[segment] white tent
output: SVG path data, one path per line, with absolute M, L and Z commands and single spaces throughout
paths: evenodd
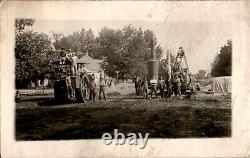
M 231 83 L 232 83 L 231 80 L 231 76 L 222 76 L 224 77 L 219 77 L 213 78 L 211 90 L 213 91 L 211 92 L 220 93 L 231 93 L 232 86 Z

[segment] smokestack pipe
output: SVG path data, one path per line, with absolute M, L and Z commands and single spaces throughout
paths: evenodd
M 156 60 L 155 47 L 155 39 L 153 36 L 151 43 L 151 55 L 152 59 Z

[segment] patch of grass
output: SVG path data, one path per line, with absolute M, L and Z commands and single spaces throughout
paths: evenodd
M 149 137 L 154 138 L 163 138 L 212 137 L 231 137 L 231 108 L 225 105 L 223 101 L 215 102 L 221 106 L 214 105 L 214 102 L 187 100 L 173 100 L 172 102 L 168 102 L 159 100 L 141 100 L 125 101 L 121 99 L 110 102 L 98 102 L 89 104 L 82 106 L 59 108 L 52 108 L 16 109 L 16 140 L 45 140 L 68 139 L 90 139 L 95 138 L 100 139 L 103 133 L 107 132 L 112 133 L 115 128 L 120 132 L 127 134 L 131 132 L 146 134 L 150 132 Z

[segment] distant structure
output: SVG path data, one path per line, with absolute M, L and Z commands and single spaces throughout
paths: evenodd
M 101 67 L 100 65 L 102 62 L 102 60 L 94 59 L 87 54 L 89 53 L 85 53 L 85 55 L 78 59 L 77 60 L 77 66 L 78 70 L 86 71 L 89 74 L 94 74 L 97 82 L 99 82 L 99 79 L 101 75 L 104 76 L 104 71 Z

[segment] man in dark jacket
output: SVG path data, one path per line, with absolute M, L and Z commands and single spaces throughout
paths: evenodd
M 145 77 L 143 81 L 142 82 L 143 96 L 144 99 L 147 99 L 148 97 L 148 92 L 149 90 L 147 78 Z
M 159 85 L 160 95 L 163 100 L 165 96 L 164 95 L 165 81 L 162 77 L 161 77 L 158 84 Z
M 89 100 L 93 100 L 91 101 L 95 102 L 95 98 L 96 92 L 95 93 L 96 89 L 96 84 L 94 74 L 90 77 L 90 96 Z
M 136 95 L 138 96 L 140 94 L 141 84 L 141 80 L 139 76 L 135 78 L 135 87 Z

